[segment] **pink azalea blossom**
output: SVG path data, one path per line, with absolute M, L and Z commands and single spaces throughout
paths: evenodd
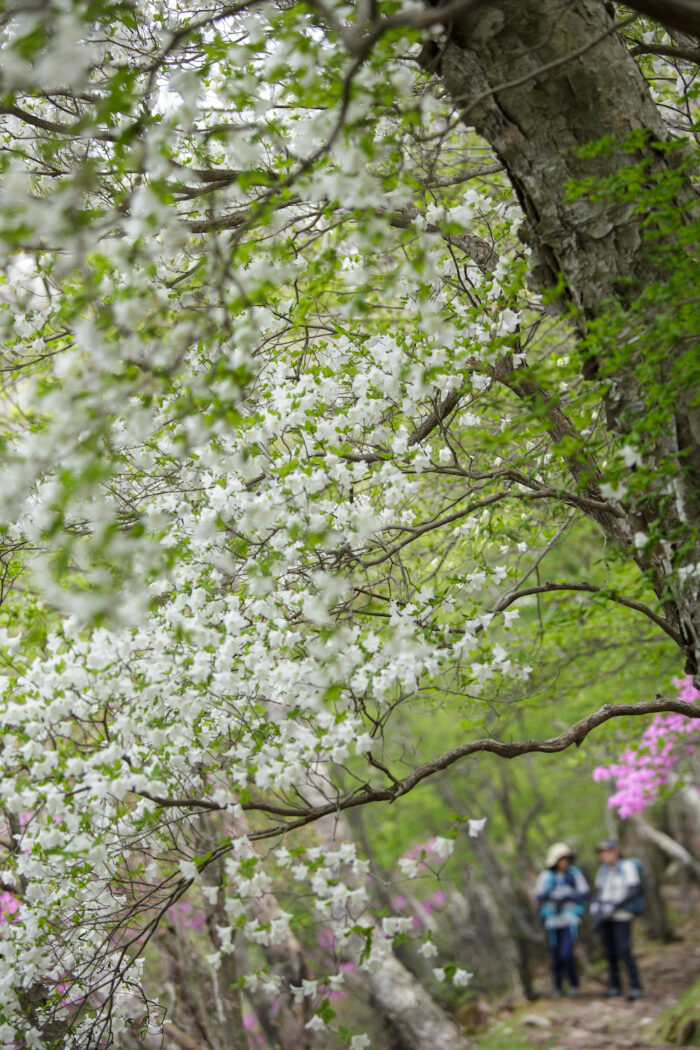
M 700 722 L 680 714 L 657 714 L 644 731 L 637 746 L 627 748 L 616 762 L 596 767 L 592 775 L 594 782 L 609 780 L 614 783 L 616 789 L 608 800 L 608 806 L 616 810 L 622 819 L 643 811 L 655 800 L 660 789 L 670 782 L 673 768 L 683 754 L 692 754 L 700 735 Z M 693 686 L 691 677 L 674 680 L 680 701 L 695 704 L 700 697 L 700 692 Z

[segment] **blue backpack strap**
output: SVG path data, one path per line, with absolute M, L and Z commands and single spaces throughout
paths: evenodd
M 630 857 L 625 859 L 634 864 L 638 872 L 639 878 L 638 886 L 632 891 L 624 904 L 625 909 L 636 915 L 641 915 L 644 910 L 644 886 L 643 882 L 644 872 L 644 865 L 640 858 L 634 857 Z

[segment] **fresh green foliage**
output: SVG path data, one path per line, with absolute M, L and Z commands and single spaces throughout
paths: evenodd
M 689 110 L 663 177 L 635 154 L 650 145 L 643 136 L 621 145 L 629 159 L 609 181 L 570 190 L 642 216 L 652 266 L 641 294 L 621 281 L 617 298 L 581 331 L 581 317 L 529 286 L 530 251 L 518 235 L 525 219 L 498 157 L 456 117 L 454 105 L 418 62 L 424 36 L 444 33 L 434 10 L 382 0 L 369 12 L 335 3 L 48 2 L 36 8 L 18 4 L 0 17 L 0 226 L 2 369 L 0 510 L 4 929 L 0 991 L 0 1042 L 87 1049 L 162 1027 L 148 972 L 162 981 L 185 903 L 197 909 L 193 971 L 212 989 L 220 1032 L 244 1037 L 240 993 L 282 996 L 309 1039 L 315 1030 L 359 1050 L 370 1044 L 331 1003 L 348 965 L 376 974 L 395 942 L 430 959 L 439 949 L 389 902 L 376 907 L 346 820 L 362 805 L 378 833 L 377 867 L 413 879 L 419 862 L 405 853 L 424 836 L 433 890 L 452 852 L 462 865 L 489 815 L 495 843 L 512 856 L 514 826 L 528 823 L 546 758 L 530 758 L 509 783 L 515 805 L 497 807 L 495 759 L 451 751 L 486 736 L 502 751 L 514 739 L 557 737 L 599 704 L 650 699 L 693 653 L 692 610 L 699 579 L 694 459 L 664 446 L 680 404 L 692 432 L 698 385 L 695 220 L 683 209 L 696 161 Z M 320 926 L 327 933 L 329 976 L 289 986 L 274 951 Z M 532 852 L 563 825 L 558 787 L 575 775 L 577 759 L 567 756 L 551 777 Z M 468 969 L 444 959 L 428 979 L 446 1003 L 467 995 Z M 644 412 L 610 423 L 616 385 L 635 382 Z M 432 782 L 416 803 L 402 798 L 429 776 Z M 592 808 L 578 833 L 584 845 L 592 834 Z M 584 382 L 580 366 L 594 359 L 599 373 Z M 445 769 L 460 769 L 446 798 Z

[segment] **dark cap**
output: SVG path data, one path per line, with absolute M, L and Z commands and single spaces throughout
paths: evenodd
M 619 849 L 617 840 L 613 838 L 608 838 L 603 840 L 598 844 L 597 849 L 598 852 L 609 850 L 615 850 Z

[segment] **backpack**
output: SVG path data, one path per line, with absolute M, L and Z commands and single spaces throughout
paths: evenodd
M 645 902 L 644 887 L 644 866 L 642 860 L 636 857 L 629 857 L 625 859 L 634 864 L 637 869 L 640 881 L 638 889 L 634 896 L 624 904 L 625 909 L 635 915 L 639 915 L 643 914 Z
M 559 907 L 545 898 L 541 903 L 539 912 L 542 925 L 545 926 L 548 919 L 559 912 Z M 569 900 L 566 904 L 566 911 L 575 922 L 575 917 L 579 918 L 584 915 L 585 907 L 584 901 L 576 902 Z M 574 872 L 580 870 L 572 866 L 565 875 L 565 881 L 575 893 L 576 890 L 576 880 Z M 546 895 L 552 890 L 555 880 L 554 872 L 550 870 L 547 874 L 546 884 L 544 888 Z

